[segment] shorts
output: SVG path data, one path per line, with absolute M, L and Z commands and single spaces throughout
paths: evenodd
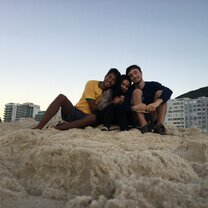
M 75 107 L 73 107 L 70 112 L 70 113 L 66 115 L 61 111 L 61 116 L 64 121 L 69 122 L 75 121 L 78 120 L 85 118 L 88 114 L 86 114 L 81 111 Z

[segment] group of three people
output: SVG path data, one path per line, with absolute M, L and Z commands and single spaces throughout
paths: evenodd
M 149 82 L 144 81 L 142 72 L 140 67 L 136 65 L 131 65 L 126 70 L 126 74 L 122 76 L 117 69 L 113 68 L 109 70 L 102 81 L 91 80 L 86 83 L 84 91 L 78 103 L 74 106 L 66 96 L 62 94 L 58 95 L 55 99 L 49 106 L 44 115 L 43 118 L 35 128 L 36 129 L 42 129 L 47 123 L 59 110 L 61 107 L 61 114 L 62 118 L 65 122 L 53 127 L 60 130 L 67 130 L 73 128 L 83 128 L 87 126 L 94 126 L 102 123 L 104 126 L 103 130 L 109 130 L 111 126 L 114 122 L 120 126 L 120 130 L 129 130 L 129 126 L 138 126 L 142 133 L 154 132 L 163 135 L 167 133 L 163 123 L 165 118 L 167 107 L 167 102 L 170 98 L 172 94 L 172 91 L 158 82 L 153 81 Z

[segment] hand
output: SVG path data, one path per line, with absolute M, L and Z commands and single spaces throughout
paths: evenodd
M 150 112 L 156 111 L 156 109 L 159 105 L 156 103 L 149 103 L 151 104 L 147 105 L 147 111 Z
M 114 98 L 113 101 L 114 104 L 118 104 L 123 103 L 124 99 L 124 96 L 118 96 Z
M 123 95 L 121 95 L 120 97 L 119 95 L 121 103 L 125 102 L 124 101 L 125 96 Z
M 147 109 L 147 105 L 142 103 L 135 105 L 130 108 L 134 111 L 135 111 L 139 113 L 149 113 L 149 111 Z

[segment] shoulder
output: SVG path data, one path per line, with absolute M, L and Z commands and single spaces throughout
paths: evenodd
M 161 84 L 159 82 L 155 81 L 145 81 L 145 84 L 151 84 L 149 85 L 153 84 L 151 85 L 157 84 Z
M 99 81 L 97 80 L 88 80 L 86 83 L 86 84 L 91 85 L 95 85 L 99 83 Z
M 162 86 L 162 84 L 156 81 L 145 81 L 145 87 L 159 86 Z
M 90 80 L 86 82 L 85 87 L 86 88 L 94 88 L 92 89 L 97 88 L 98 88 L 99 84 L 99 81 L 95 80 Z

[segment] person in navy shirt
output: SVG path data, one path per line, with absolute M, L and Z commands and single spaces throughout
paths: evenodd
M 164 123 L 167 107 L 167 102 L 170 98 L 172 94 L 172 90 L 164 86 L 158 82 L 153 81 L 149 82 L 143 80 L 143 75 L 140 67 L 136 65 L 130 65 L 126 70 L 126 75 L 128 75 L 130 79 L 133 83 L 134 89 L 132 93 L 132 101 L 133 103 L 132 110 L 136 112 L 136 116 L 138 120 L 141 132 L 144 133 L 152 132 L 164 135 L 166 134 L 166 129 L 163 123 Z

